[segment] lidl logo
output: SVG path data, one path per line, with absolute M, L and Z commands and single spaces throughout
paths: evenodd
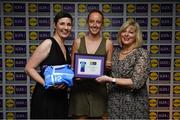
M 111 8 L 110 4 L 105 4 L 101 7 L 103 7 L 103 12 L 105 13 L 109 13 L 111 9 Z
M 84 4 L 79 4 L 78 6 L 78 10 L 81 14 L 82 13 L 86 12 L 87 6 Z
M 10 3 L 4 3 L 4 7 L 3 5 L 4 11 L 6 13 L 14 11 L 13 10 L 13 5 Z
M 136 8 L 135 4 L 128 4 L 127 7 L 127 11 L 128 13 L 132 13 L 135 12 Z
M 60 4 L 53 4 L 53 8 L 54 12 L 58 13 L 58 12 L 62 11 L 62 5 Z
M 160 12 L 160 5 L 158 4 L 152 4 L 151 6 L 151 10 L 153 13 L 157 13 Z
M 29 11 L 30 12 L 32 13 L 37 12 L 37 4 L 33 3 L 29 3 L 28 5 Z

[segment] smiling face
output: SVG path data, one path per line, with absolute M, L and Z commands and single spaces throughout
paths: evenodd
M 55 34 L 59 34 L 57 35 L 61 38 L 66 38 L 70 35 L 72 27 L 72 23 L 71 19 L 67 17 L 62 17 L 64 18 L 60 18 L 55 25 Z
M 135 26 L 129 25 L 131 26 L 129 26 L 123 30 L 120 34 L 121 42 L 122 46 L 130 46 L 135 44 L 136 40 L 136 30 Z
M 89 16 L 89 18 L 87 22 L 88 22 L 88 25 L 89 33 L 93 35 L 97 35 L 100 34 L 100 31 L 102 27 L 103 21 L 103 17 L 100 13 L 96 12 L 92 12 Z

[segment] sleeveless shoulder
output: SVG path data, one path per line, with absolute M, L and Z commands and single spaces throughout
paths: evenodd
M 85 40 L 85 36 L 84 36 L 80 38 L 80 43 L 78 51 L 78 53 L 87 53 L 86 49 Z

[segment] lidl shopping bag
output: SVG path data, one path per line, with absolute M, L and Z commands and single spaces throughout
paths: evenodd
M 45 86 L 44 84 L 45 89 L 47 89 L 52 86 L 64 83 L 65 84 L 69 87 L 71 87 L 73 85 L 73 81 L 74 73 L 70 66 L 71 65 L 66 64 L 65 65 L 49 66 L 46 67 L 44 71 L 45 81 Z

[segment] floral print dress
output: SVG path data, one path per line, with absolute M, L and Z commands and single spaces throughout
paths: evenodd
M 148 119 L 149 114 L 148 101 L 148 94 L 146 82 L 148 79 L 150 71 L 150 60 L 147 51 L 142 48 L 136 48 L 133 52 L 126 56 L 123 60 L 119 60 L 119 56 L 120 48 L 118 48 L 118 47 L 114 49 L 112 63 L 112 76 L 115 78 L 130 78 L 133 82 L 133 87 L 131 88 L 127 88 L 114 84 L 110 83 L 109 86 L 108 93 L 109 91 L 108 98 L 108 106 L 109 118 L 112 119 Z

